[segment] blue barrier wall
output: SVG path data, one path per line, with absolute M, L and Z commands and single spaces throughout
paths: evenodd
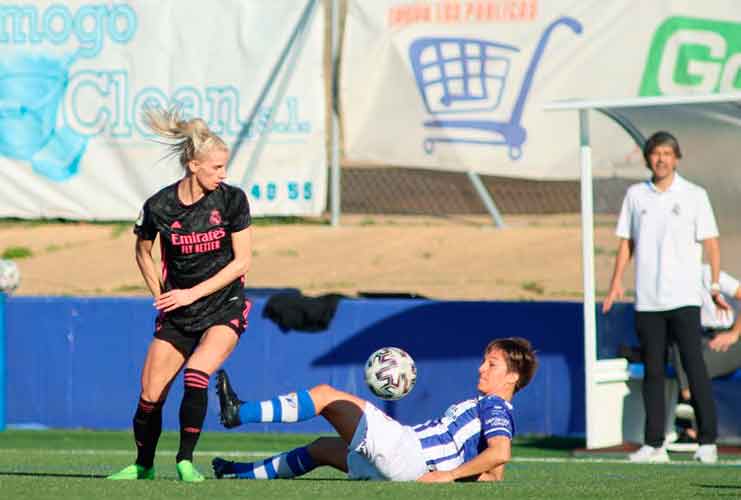
M 342 300 L 329 330 L 321 333 L 282 333 L 272 321 L 262 317 L 265 298 L 256 298 L 250 317 L 250 326 L 226 365 L 241 398 L 264 398 L 320 383 L 328 383 L 370 399 L 404 423 L 415 423 L 440 415 L 450 403 L 473 396 L 483 347 L 493 337 L 522 336 L 531 340 L 539 352 L 540 368 L 531 385 L 514 397 L 518 432 L 554 435 L 584 435 L 584 395 L 582 318 L 580 303 L 441 302 L 421 300 Z M 9 297 L 6 302 L 7 366 L 7 423 L 16 425 L 33 424 L 62 428 L 129 429 L 138 396 L 140 371 L 152 333 L 154 314 L 150 298 L 67 298 Z M 418 382 L 411 394 L 400 402 L 384 402 L 372 397 L 363 381 L 363 362 L 377 348 L 389 345 L 400 346 L 412 354 L 418 364 Z M 322 432 L 331 430 L 321 419 L 299 424 L 255 424 L 244 429 L 297 432 Z M 182 394 L 182 379 L 178 376 L 164 410 L 164 428 L 176 430 L 179 401 Z M 206 430 L 222 429 L 218 422 L 218 402 L 211 391 Z
M 598 359 L 609 359 L 619 357 L 618 352 L 620 345 L 629 346 L 639 346 L 638 340 L 635 332 L 634 307 L 633 303 L 615 303 L 608 314 L 601 313 L 602 303 L 596 304 L 597 356 Z

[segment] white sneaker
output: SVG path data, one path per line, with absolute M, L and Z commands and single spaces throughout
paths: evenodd
M 663 447 L 655 448 L 648 445 L 643 445 L 639 450 L 629 455 L 628 458 L 630 462 L 641 463 L 668 463 L 670 459 L 665 448 Z
M 665 446 L 668 451 L 675 452 L 694 452 L 700 447 L 697 441 L 689 436 L 686 432 L 682 432 L 682 434 L 678 436 L 678 439 L 676 439 L 671 442 L 666 441 Z
M 706 464 L 712 464 L 717 463 L 718 458 L 717 453 L 717 446 L 714 444 L 707 444 L 703 445 L 700 445 L 695 453 L 693 458 L 696 460 Z
M 664 446 L 666 446 L 671 443 L 675 442 L 679 439 L 680 435 L 676 431 L 672 431 L 667 433 L 664 442 Z

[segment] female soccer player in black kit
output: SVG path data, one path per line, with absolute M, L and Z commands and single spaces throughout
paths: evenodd
M 133 424 L 137 453 L 137 462 L 108 477 L 121 480 L 154 479 L 154 456 L 162 425 L 162 407 L 172 382 L 184 366 L 184 394 L 180 408 L 180 445 L 176 460 L 177 475 L 182 481 L 195 482 L 205 479 L 192 464 L 193 453 L 206 415 L 209 378 L 233 351 L 246 325 L 250 304 L 244 297 L 244 277 L 250 266 L 251 254 L 251 219 L 247 197 L 241 189 L 225 184 L 228 149 L 225 143 L 211 131 L 201 119 L 182 120 L 176 110 L 148 110 L 144 115 L 146 123 L 154 133 L 171 141 L 170 147 L 172 155 L 178 155 L 186 174 L 180 181 L 161 190 L 146 201 L 134 229 L 136 236 L 136 261 L 146 283 L 155 299 L 154 304 L 159 313 L 155 325 L 155 332 L 146 357 L 141 378 L 141 393 Z M 162 258 L 162 274 L 158 274 L 152 255 L 153 242 L 159 234 Z

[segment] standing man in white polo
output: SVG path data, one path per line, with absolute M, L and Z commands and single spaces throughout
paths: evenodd
M 627 263 L 635 256 L 636 293 L 635 324 L 645 366 L 643 397 L 646 413 L 644 446 L 629 457 L 632 462 L 666 462 L 670 460 L 664 447 L 665 419 L 664 382 L 667 347 L 670 340 L 676 342 L 688 377 L 690 389 L 696 402 L 699 446 L 694 458 L 705 463 L 717 462 L 717 416 L 709 378 L 702 358 L 700 308 L 702 301 L 702 261 L 703 251 L 711 269 L 712 299 L 722 311 L 730 308 L 721 295 L 719 286 L 720 256 L 717 226 L 708 196 L 704 189 L 686 180 L 676 173 L 681 153 L 678 141 L 669 132 L 656 132 L 646 142 L 642 153 L 652 174 L 651 180 L 630 186 L 623 202 L 616 233 L 620 239 L 609 293 L 603 304 L 603 312 L 608 313 L 614 301 L 624 297 L 622 279 Z

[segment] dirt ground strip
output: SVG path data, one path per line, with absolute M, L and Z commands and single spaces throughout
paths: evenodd
M 418 217 L 349 215 L 342 218 L 340 228 L 314 223 L 296 224 L 254 225 L 253 264 L 247 280 L 250 287 L 294 287 L 311 296 L 331 292 L 353 295 L 360 291 L 381 292 L 407 292 L 438 299 L 495 300 L 580 300 L 582 291 L 580 215 L 512 216 L 506 219 L 507 228 L 495 229 L 487 217 Z M 146 289 L 133 259 L 134 239 L 130 224 L 0 222 L 0 251 L 6 252 L 13 247 L 30 250 L 30 256 L 16 260 L 22 272 L 22 283 L 16 295 L 147 295 Z M 614 233 L 614 217 L 605 217 L 595 221 L 595 246 L 598 296 L 607 289 L 617 242 Z M 625 285 L 633 284 L 630 276 Z

